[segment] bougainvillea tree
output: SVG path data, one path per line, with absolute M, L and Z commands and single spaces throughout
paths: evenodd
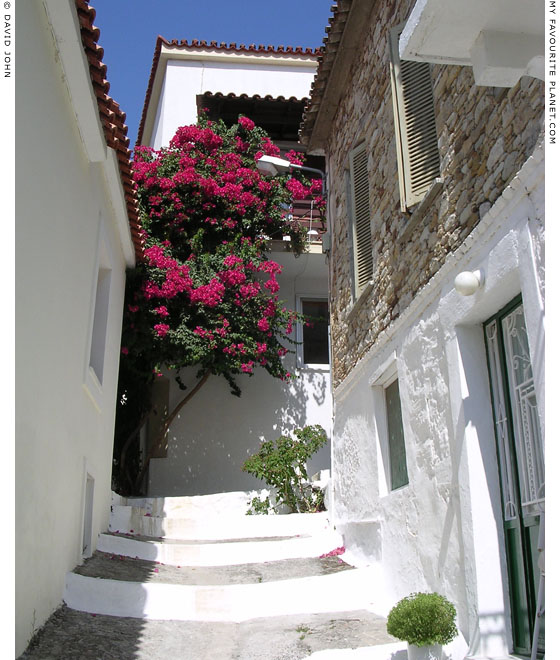
M 225 377 L 234 395 L 241 393 L 238 377 L 250 376 L 260 367 L 273 377 L 283 379 L 294 377 L 286 369 L 283 358 L 289 350 L 296 313 L 286 308 L 279 298 L 278 276 L 282 267 L 269 257 L 270 239 L 290 235 L 293 252 L 301 252 L 305 246 L 305 229 L 288 214 L 292 199 L 312 198 L 316 209 L 324 209 L 320 180 L 307 180 L 300 171 L 273 177 L 259 173 L 256 161 L 263 155 L 279 155 L 279 151 L 263 130 L 244 116 L 232 127 L 200 117 L 198 124 L 179 128 L 168 147 L 157 151 L 143 146 L 136 149 L 132 174 L 136 183 L 144 240 L 143 261 L 128 273 L 123 327 L 115 451 L 116 488 L 132 490 L 139 486 L 152 453 L 162 441 L 174 417 L 211 374 Z M 153 381 L 166 369 L 174 370 L 180 387 L 186 390 L 180 373 L 183 368 L 197 366 L 197 382 L 165 419 L 160 436 L 142 464 L 127 461 L 128 450 L 151 411 L 150 392 Z M 284 157 L 301 165 L 301 154 L 290 152 Z

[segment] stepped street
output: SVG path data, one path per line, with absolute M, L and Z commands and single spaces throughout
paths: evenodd
M 20 660 L 150 660 L 179 658 L 187 660 L 314 660 L 342 659 L 405 660 L 406 645 L 390 637 L 376 601 L 376 575 L 374 569 L 353 567 L 346 559 L 341 536 L 331 528 L 328 513 L 246 516 L 248 494 L 239 492 L 204 496 L 125 500 L 115 495 L 108 532 L 100 537 L 97 552 L 67 576 L 64 603 L 37 634 Z

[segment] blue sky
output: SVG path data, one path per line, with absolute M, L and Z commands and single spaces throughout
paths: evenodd
M 128 134 L 132 147 L 135 143 L 157 37 L 190 41 L 194 39 L 232 43 L 298 46 L 316 48 L 322 45 L 334 0 L 284 0 L 277 2 L 264 0 L 90 0 L 96 11 L 95 25 L 100 29 L 99 45 L 105 50 L 103 60 L 107 67 L 107 77 L 111 86 L 109 93 L 127 115 Z

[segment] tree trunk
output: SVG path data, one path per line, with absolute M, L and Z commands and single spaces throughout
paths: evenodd
M 211 371 L 208 369 L 193 388 L 177 405 L 165 421 L 162 430 L 157 438 L 151 446 L 141 470 L 137 478 L 135 484 L 137 491 L 140 487 L 143 479 L 149 465 L 150 460 L 154 455 L 156 450 L 160 448 L 173 421 L 184 406 L 199 390 L 207 380 L 210 375 Z

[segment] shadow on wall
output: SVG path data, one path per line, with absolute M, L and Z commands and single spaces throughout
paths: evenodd
M 143 655 L 146 635 L 146 623 L 143 618 L 113 616 L 80 611 L 64 605 L 53 613 L 32 639 L 27 648 L 18 660 L 42 660 L 53 657 L 62 658 L 119 658 L 119 660 L 134 660 Z M 95 579 L 100 577 L 110 580 L 127 581 L 129 590 L 133 590 L 134 609 L 140 617 L 147 607 L 148 596 L 142 584 L 158 580 L 158 562 L 139 560 L 126 558 L 120 555 L 97 553 L 83 564 L 75 568 L 73 572 L 79 575 Z M 108 593 L 104 604 L 109 606 L 114 593 L 107 582 Z M 80 607 L 69 600 L 73 607 Z
M 306 424 L 320 423 L 326 427 L 330 427 L 330 405 L 326 414 L 319 409 L 327 402 L 329 373 L 319 372 L 301 373 L 297 380 L 286 384 L 261 372 L 240 381 L 242 397 L 232 396 L 224 378 L 212 377 L 177 417 L 170 430 L 166 457 L 154 459 L 150 462 L 149 496 L 201 495 L 221 492 L 262 489 L 265 483 L 241 471 L 244 460 L 257 451 L 262 440 L 275 440 L 281 435 Z M 310 461 L 309 474 L 330 467 L 330 447 L 326 446 Z

